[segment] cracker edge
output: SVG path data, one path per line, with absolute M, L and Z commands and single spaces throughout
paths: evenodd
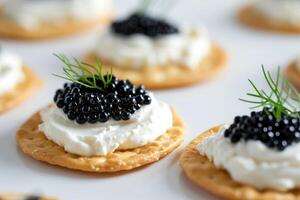
M 25 75 L 25 80 L 18 84 L 13 92 L 18 94 L 13 96 L 13 99 L 9 99 L 9 103 L 6 102 L 4 107 L 0 108 L 0 114 L 5 112 L 13 108 L 18 106 L 32 95 L 35 91 L 39 89 L 44 85 L 44 81 L 41 80 L 29 67 L 25 66 L 23 66 L 23 70 Z M 25 85 L 23 84 L 27 84 L 27 87 L 25 88 L 18 88 L 22 85 Z M 1 95 L 0 98 L 3 97 L 7 97 L 5 96 L 10 95 L 9 93 Z
M 284 73 L 284 75 L 292 84 L 299 92 L 300 90 L 300 74 L 297 68 L 296 67 L 297 64 L 295 60 L 294 62 L 290 63 L 285 69 L 283 73 Z
M 178 88 L 185 87 L 197 84 L 198 83 L 203 83 L 213 78 L 227 68 L 226 64 L 228 63 L 229 57 L 226 51 L 217 44 L 213 43 L 212 47 L 213 51 L 206 59 L 211 59 L 218 54 L 218 60 L 215 60 L 216 64 L 213 66 L 208 67 L 213 69 L 207 70 L 203 63 L 199 64 L 198 68 L 200 68 L 204 67 L 204 70 L 197 74 L 197 77 L 190 79 L 190 77 L 186 77 L 184 81 L 180 80 L 180 81 L 174 79 L 170 80 L 165 80 L 164 83 L 157 83 L 154 81 L 150 81 L 146 82 L 142 81 L 137 82 L 133 81 L 134 84 L 138 85 L 143 84 L 147 89 L 156 90 L 160 90 Z M 96 57 L 94 53 L 90 53 L 86 56 L 85 60 L 91 63 L 95 63 Z M 115 65 L 109 63 L 100 58 L 98 59 L 102 61 L 102 62 L 104 66 L 112 66 L 112 70 L 115 67 L 122 71 L 122 69 L 121 68 Z M 126 80 L 126 70 L 130 69 L 131 68 L 126 68 L 122 73 L 122 74 L 121 78 L 125 78 Z M 192 73 L 197 70 L 184 69 L 187 71 L 191 73 Z M 181 66 L 173 66 L 177 68 Z M 140 74 L 141 73 L 145 73 L 141 70 Z M 134 71 L 139 71 L 137 70 L 131 70 Z
M 188 146 L 182 151 L 180 158 L 180 165 L 185 175 L 194 183 L 210 193 L 229 200 L 292 200 L 300 200 L 300 191 L 293 190 L 286 192 L 279 192 L 271 190 L 258 190 L 254 187 L 238 183 L 231 179 L 230 175 L 224 170 L 215 168 L 213 163 L 205 156 L 200 155 L 196 148 L 196 145 L 202 142 L 206 138 L 213 135 L 217 134 L 223 125 L 222 125 L 211 128 L 200 135 L 190 142 Z M 221 185 L 212 178 L 207 174 L 201 177 L 201 180 L 196 178 L 193 173 L 193 169 L 188 165 L 189 158 L 195 159 L 199 159 L 202 164 L 208 164 L 210 169 L 216 172 L 220 176 L 235 185 L 237 187 L 229 187 L 226 185 Z
M 40 155 L 36 155 L 33 149 L 29 150 L 23 147 L 22 141 L 22 137 L 21 135 L 23 130 L 25 130 L 29 128 L 34 130 L 38 127 L 27 127 L 29 122 L 33 119 L 36 120 L 35 117 L 40 113 L 36 113 L 25 122 L 17 131 L 16 138 L 17 144 L 22 151 L 27 155 L 39 161 L 45 162 L 49 164 L 58 166 L 69 169 L 83 171 L 87 172 L 106 173 L 125 171 L 133 170 L 133 169 L 148 165 L 157 161 L 158 161 L 175 150 L 177 148 L 183 143 L 183 139 L 186 132 L 186 128 L 183 122 L 179 116 L 174 109 L 172 109 L 173 115 L 174 120 L 172 130 L 181 132 L 180 134 L 173 143 L 169 146 L 167 150 L 165 149 L 162 151 L 156 151 L 154 154 L 156 155 L 149 156 L 149 158 L 143 162 L 137 163 L 131 166 L 127 165 L 125 166 L 119 165 L 118 168 L 113 167 L 113 168 L 105 166 L 103 168 L 97 167 L 96 169 L 92 166 L 86 167 L 86 165 L 82 166 L 83 165 L 74 165 L 74 161 L 67 160 L 69 161 L 65 164 L 61 159 L 57 159 L 53 158 L 47 159 Z M 70 156 L 75 156 L 79 159 L 88 159 L 93 157 L 78 156 L 71 153 Z M 57 148 L 58 145 L 52 142 Z M 64 156 L 69 154 L 65 152 Z M 61 146 L 62 151 L 64 151 L 62 148 Z M 40 124 L 40 118 L 39 121 Z M 142 148 L 144 147 L 139 147 Z
M 300 26 L 297 26 L 286 23 L 276 22 L 267 19 L 262 16 L 261 16 L 255 12 L 255 10 L 252 5 L 247 5 L 241 8 L 240 8 L 237 14 L 237 17 L 240 23 L 258 29 L 262 30 L 275 32 L 279 33 L 294 34 L 300 34 Z
M 0 200 L 15 200 L 16 198 L 20 198 L 24 196 L 28 196 L 27 194 L 13 193 L 2 193 L 4 194 L 0 194 Z M 41 200 L 60 200 L 57 198 L 45 196 L 42 196 L 38 195 L 39 196 Z
M 81 33 L 86 32 L 89 30 L 98 26 L 103 27 L 107 25 L 112 21 L 113 15 L 106 14 L 108 16 L 100 16 L 96 19 L 80 22 L 73 20 L 69 23 L 64 24 L 52 27 L 48 25 L 41 25 L 38 29 L 34 30 L 28 30 L 18 25 L 14 22 L 3 15 L 0 8 L 0 37 L 4 38 L 20 40 L 38 40 L 58 38 Z M 44 30 L 47 29 L 47 31 Z

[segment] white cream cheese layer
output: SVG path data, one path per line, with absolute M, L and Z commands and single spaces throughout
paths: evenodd
M 283 151 L 277 151 L 269 148 L 259 141 L 238 142 L 237 144 L 232 144 L 229 139 L 224 137 L 224 133 L 225 127 L 217 134 L 209 137 L 197 145 L 197 149 L 201 155 L 205 155 L 213 162 L 216 167 L 225 169 L 235 181 L 245 184 L 251 185 L 259 189 L 265 189 L 267 188 L 281 191 L 285 191 L 296 187 L 300 187 L 300 143 L 294 144 L 288 147 Z
M 21 59 L 17 56 L 9 52 L 4 51 L 0 51 L 0 95 L 2 95 L 15 89 L 16 85 L 21 82 L 24 78 L 24 72 L 23 74 L 22 64 L 23 66 Z
M 100 57 L 119 67 L 128 67 L 137 69 L 145 66 L 150 67 L 166 66 L 174 64 L 183 66 L 189 68 L 196 68 L 206 56 L 210 53 L 211 43 L 206 30 L 204 29 L 190 29 L 177 34 L 173 34 L 156 38 L 151 38 L 141 34 L 138 34 L 130 36 L 124 36 L 114 33 L 110 30 L 106 30 L 100 37 L 94 52 Z
M 111 0 L 7 0 L 2 6 L 3 11 L 6 16 L 13 20 L 18 24 L 23 27 L 29 29 L 35 29 L 40 25 L 44 23 L 56 24 L 63 23 L 67 20 L 87 20 L 96 18 L 102 15 L 110 15 L 112 11 L 112 5 Z
M 257 1 L 253 4 L 258 13 L 259 13 L 265 17 L 268 18 L 276 23 L 277 22 L 290 23 L 288 24 L 300 25 L 300 1 L 298 0 L 261 0 Z
M 73 121 L 69 120 L 63 112 L 55 106 L 42 110 L 41 113 L 42 122 L 38 128 L 44 133 L 49 140 L 51 140 L 64 148 L 68 152 L 84 156 L 106 155 L 115 151 L 116 150 L 136 148 L 147 144 L 166 132 L 172 125 L 173 120 L 170 108 L 167 104 L 157 100 L 152 95 L 152 104 L 144 106 L 134 114 L 130 120 L 126 121 L 118 121 L 110 120 L 106 123 L 86 124 L 80 125 Z

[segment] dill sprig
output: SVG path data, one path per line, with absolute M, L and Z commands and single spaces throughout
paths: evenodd
M 250 108 L 252 109 L 255 108 L 263 107 L 265 112 L 269 114 L 269 109 L 271 109 L 273 114 L 277 121 L 280 121 L 284 115 L 293 117 L 300 118 L 299 112 L 298 112 L 296 107 L 293 105 L 291 97 L 292 95 L 297 98 L 296 103 L 298 103 L 298 109 L 300 104 L 300 95 L 296 89 L 289 83 L 287 79 L 280 75 L 280 68 L 278 68 L 275 80 L 271 75 L 270 72 L 265 69 L 263 65 L 261 66 L 264 78 L 268 86 L 271 91 L 268 95 L 264 90 L 259 90 L 252 80 L 248 79 L 250 83 L 254 90 L 254 93 L 248 93 L 246 95 L 256 99 L 254 100 L 239 99 L 242 101 L 256 105 Z
M 61 54 L 53 54 L 66 65 L 63 68 L 63 76 L 54 74 L 56 76 L 72 82 L 77 83 L 84 86 L 88 88 L 96 89 L 100 91 L 104 91 L 107 86 L 109 85 L 113 78 L 112 71 L 108 72 L 107 71 L 106 77 L 104 77 L 102 67 L 102 65 L 98 60 L 96 65 L 92 65 L 84 62 L 79 61 L 78 59 L 74 58 L 74 63 L 71 63 L 71 62 L 65 55 Z M 104 84 L 102 85 L 98 85 L 100 80 Z

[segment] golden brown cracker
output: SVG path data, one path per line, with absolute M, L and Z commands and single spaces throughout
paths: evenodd
M 292 63 L 287 66 L 284 72 L 285 77 L 293 84 L 296 89 L 300 91 L 300 73 L 298 69 L 297 68 L 297 63 L 296 61 Z
M 102 173 L 103 172 L 114 172 L 126 170 L 129 170 L 146 165 L 159 160 L 177 148 L 183 141 L 184 129 L 184 125 L 182 121 L 175 111 L 173 111 L 173 127 L 154 141 L 144 146 L 130 150 L 118 150 L 105 156 L 95 156 L 89 157 L 81 156 L 65 152 L 62 147 L 47 139 L 43 133 L 38 130 L 38 125 L 42 122 L 39 113 L 34 114 L 17 132 L 17 143 L 24 153 L 38 160 L 51 164 L 77 170 Z
M 189 69 L 185 67 L 176 65 L 153 67 L 144 67 L 141 69 L 133 69 L 129 67 L 126 68 L 122 67 L 115 66 L 105 59 L 99 58 L 103 65 L 104 70 L 108 72 L 111 68 L 114 74 L 121 79 L 128 79 L 137 85 L 143 85 L 149 89 L 163 89 L 181 87 L 191 85 L 196 83 L 205 81 L 212 78 L 225 68 L 225 64 L 227 63 L 227 55 L 223 49 L 218 46 L 219 45 L 214 44 L 212 48 L 211 52 L 199 65 L 196 69 Z M 90 63 L 95 63 L 96 56 L 93 54 L 87 55 L 86 61 Z
M 249 5 L 240 9 L 238 13 L 238 18 L 240 22 L 249 26 L 260 29 L 265 30 L 277 32 L 287 33 L 294 34 L 299 34 L 300 32 L 300 26 L 288 23 L 272 21 L 272 20 L 266 18 L 257 12 L 253 6 Z
M 108 16 L 100 16 L 96 19 L 83 21 L 75 20 L 69 20 L 63 23 L 53 24 L 44 24 L 40 25 L 36 28 L 31 30 L 24 28 L 8 18 L 0 11 L 0 37 L 4 37 L 9 38 L 25 40 L 47 39 L 61 37 L 74 34 L 83 32 L 88 30 L 94 27 L 106 25 L 110 23 L 112 16 L 106 15 Z
M 39 79 L 35 73 L 29 68 L 25 66 L 23 68 L 24 75 L 25 77 L 23 81 L 17 85 L 15 89 L 2 95 L 0 95 L 0 113 L 8 110 L 20 104 L 34 92 L 39 88 L 40 88 L 43 83 L 43 81 Z
M 196 145 L 202 142 L 206 138 L 219 132 L 221 126 L 217 126 L 205 132 L 192 141 L 186 148 L 182 153 L 180 159 L 180 163 L 183 170 L 188 178 L 195 183 L 211 193 L 226 199 L 235 200 L 300 200 L 300 189 L 288 191 L 289 192 L 282 192 L 270 190 L 259 190 L 251 186 L 249 186 L 238 183 L 231 179 L 230 175 L 224 170 L 216 168 L 212 162 L 205 156 L 200 155 L 196 148 Z
M 22 199 L 26 200 L 26 198 L 33 197 L 39 197 L 39 200 L 58 200 L 57 198 L 49 197 L 42 196 L 38 195 L 29 195 L 21 194 L 11 193 L 8 193 L 4 194 L 0 194 L 0 200 L 24 200 Z

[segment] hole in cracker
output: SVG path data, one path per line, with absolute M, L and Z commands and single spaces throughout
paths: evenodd
M 38 144 L 37 147 L 40 148 L 44 148 L 46 146 L 43 144 Z
M 68 154 L 69 156 L 70 157 L 74 159 L 78 159 L 76 158 L 80 157 L 74 154 Z
M 214 180 L 215 178 L 215 176 L 213 175 L 208 175 L 209 179 L 210 179 Z

